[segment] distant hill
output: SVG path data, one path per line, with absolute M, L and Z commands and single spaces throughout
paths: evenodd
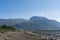
M 5 24 L 8 25 L 16 27 L 18 29 L 22 29 L 35 30 L 60 30 L 60 22 L 59 22 L 55 20 L 51 20 L 47 18 L 44 17 L 35 16 L 31 17 L 29 20 L 21 19 L 0 19 L 0 26 Z
M 5 25 L 3 24 L 9 25 L 13 25 L 17 24 L 28 21 L 24 19 L 0 19 L 0 25 Z
M 32 16 L 28 22 L 23 22 L 19 24 L 16 24 L 15 26 L 20 29 L 24 29 L 35 30 L 59 30 L 60 28 L 60 23 L 55 20 L 51 20 L 47 18 L 43 17 L 33 16 L 33 18 Z

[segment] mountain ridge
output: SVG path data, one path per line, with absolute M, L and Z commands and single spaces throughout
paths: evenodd
M 59 30 L 60 28 L 60 23 L 58 21 L 54 20 L 48 19 L 44 17 L 33 16 L 33 18 L 32 16 L 28 22 L 24 22 L 20 24 L 18 24 L 20 28 L 21 27 L 23 28 L 21 29 L 25 29 L 38 30 Z M 15 26 L 19 27 L 16 25 L 15 25 Z
M 35 30 L 60 30 L 60 22 L 56 21 L 57 20 L 52 20 L 45 17 L 34 16 L 32 17 L 28 20 L 22 19 L 1 19 L 0 21 L 0 25 L 4 25 L 4 24 L 13 26 L 17 28 L 18 29 L 22 29 Z

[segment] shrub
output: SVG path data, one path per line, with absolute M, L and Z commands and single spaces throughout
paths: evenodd
M 11 31 L 16 31 L 16 28 L 12 26 L 3 25 L 1 26 L 0 27 L 0 32 Z

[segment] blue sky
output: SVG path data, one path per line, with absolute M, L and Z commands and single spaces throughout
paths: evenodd
M 56 20 L 60 21 L 60 0 L 0 0 L 0 18 L 5 18 L 3 19 L 7 18 L 5 19 L 14 18 L 23 18 L 28 19 L 33 16 L 42 16 L 47 17 L 47 18 Z

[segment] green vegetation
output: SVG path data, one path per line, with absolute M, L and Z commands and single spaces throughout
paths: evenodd
M 11 26 L 4 25 L 0 26 L 0 32 L 12 31 L 16 31 L 16 28 L 15 28 Z

